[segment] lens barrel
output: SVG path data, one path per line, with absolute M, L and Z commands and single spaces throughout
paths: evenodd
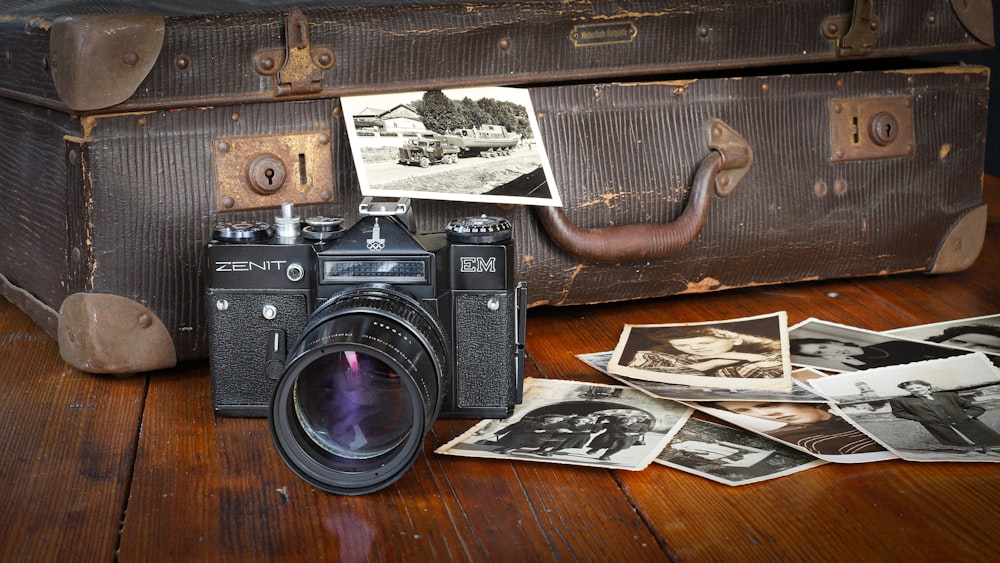
M 279 453 L 294 472 L 319 489 L 340 494 L 361 494 L 378 490 L 397 480 L 410 468 L 421 451 L 424 437 L 437 417 L 451 376 L 447 359 L 448 343 L 439 321 L 414 298 L 389 286 L 373 285 L 353 288 L 333 296 L 315 311 L 294 347 L 272 398 L 269 415 L 272 436 Z

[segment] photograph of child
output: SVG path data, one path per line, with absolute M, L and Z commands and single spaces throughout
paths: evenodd
M 797 365 L 838 372 L 849 372 L 967 354 L 967 352 L 930 343 L 896 337 L 880 333 L 814 319 L 809 319 L 788 329 L 791 361 Z
M 768 315 L 708 323 L 667 324 L 659 325 L 627 325 L 608 365 L 608 373 L 643 380 L 682 385 L 731 389 L 761 389 L 790 392 L 792 387 L 791 371 L 787 351 L 786 317 L 784 311 Z
M 903 459 L 914 461 L 977 461 L 1000 462 L 1000 375 L 986 356 L 980 352 L 960 356 L 836 375 L 811 381 L 817 389 L 834 399 L 843 416 Z M 866 389 L 863 397 L 857 394 L 859 388 Z

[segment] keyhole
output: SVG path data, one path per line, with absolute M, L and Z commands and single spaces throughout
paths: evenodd
M 251 189 L 262 195 L 269 195 L 278 191 L 284 183 L 286 178 L 286 172 L 283 162 L 275 155 L 268 153 L 263 153 L 252 159 L 247 168 L 246 179 Z
M 891 114 L 887 112 L 880 112 L 873 117 L 869 128 L 871 140 L 877 145 L 884 146 L 891 144 L 895 140 L 898 135 L 898 124 L 895 117 Z

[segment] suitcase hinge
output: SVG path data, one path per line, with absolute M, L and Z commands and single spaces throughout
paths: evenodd
M 259 52 L 253 59 L 253 68 L 260 74 L 273 77 L 276 95 L 281 96 L 309 94 L 321 91 L 323 72 L 333 66 L 335 59 L 334 51 L 328 47 L 311 45 L 309 31 L 309 22 L 301 10 L 295 8 L 285 19 L 285 49 L 270 49 Z
M 837 41 L 835 52 L 838 57 L 860 56 L 868 54 L 874 46 L 880 27 L 880 20 L 874 13 L 874 0 L 854 0 L 852 14 L 848 16 L 832 16 L 825 19 L 822 24 L 822 33 L 826 38 Z

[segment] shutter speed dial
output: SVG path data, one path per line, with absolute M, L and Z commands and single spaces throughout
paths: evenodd
M 470 217 L 455 219 L 450 222 L 445 230 L 448 242 L 474 244 L 486 244 L 502 242 L 510 239 L 512 235 L 512 224 L 505 218 L 488 216 L 484 214 L 478 217 Z

